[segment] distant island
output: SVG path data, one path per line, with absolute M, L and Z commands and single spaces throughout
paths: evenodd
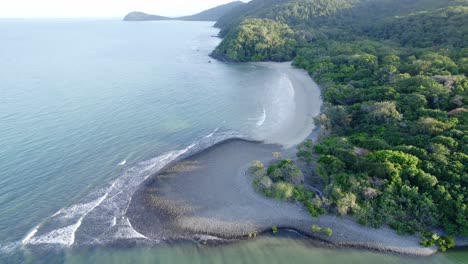
M 123 20 L 126 21 L 147 21 L 166 20 L 171 20 L 171 18 L 162 16 L 153 15 L 147 14 L 143 12 L 133 11 L 135 12 L 131 12 L 125 16 Z
M 234 9 L 247 4 L 241 1 L 235 1 L 233 2 L 215 7 L 190 16 L 174 17 L 168 17 L 156 15 L 147 14 L 147 13 L 137 11 L 131 12 L 124 17 L 123 21 L 150 21 L 173 20 L 196 21 L 216 21 L 223 16 Z

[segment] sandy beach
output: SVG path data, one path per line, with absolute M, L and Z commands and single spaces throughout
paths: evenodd
M 287 203 L 265 198 L 254 191 L 251 176 L 246 172 L 251 161 L 258 160 L 268 163 L 272 157 L 272 152 L 285 150 L 303 141 L 312 131 L 314 127 L 312 117 L 319 114 L 321 105 L 320 90 L 304 71 L 298 70 L 285 63 L 261 63 L 266 67 L 272 67 L 288 77 L 293 87 L 296 105 L 295 118 L 271 134 L 263 143 L 240 140 L 228 140 L 185 159 L 172 164 L 159 173 L 145 181 L 133 197 L 127 215 L 134 229 L 147 237 L 157 240 L 166 239 L 194 239 L 206 235 L 227 239 L 247 237 L 249 234 L 270 231 L 273 226 L 294 229 L 305 235 L 330 242 L 335 245 L 359 247 L 415 255 L 427 256 L 436 253 L 436 248 L 426 248 L 419 245 L 419 239 L 414 236 L 400 236 L 387 227 L 376 229 L 362 226 L 351 220 L 328 215 L 313 219 L 301 204 Z M 311 233 L 311 226 L 315 224 L 325 228 L 330 227 L 333 231 L 333 236 Z
M 259 62 L 254 64 L 277 71 L 279 75 L 282 75 L 286 81 L 284 89 L 292 89 L 289 95 L 293 97 L 294 105 L 290 107 L 294 107 L 293 115 L 286 120 L 277 128 L 261 139 L 268 143 L 279 144 L 285 147 L 292 147 L 304 141 L 311 133 L 315 126 L 312 119 L 320 114 L 323 103 L 319 86 L 313 81 L 305 70 L 299 69 L 292 67 L 290 62 L 277 63 L 269 62 Z

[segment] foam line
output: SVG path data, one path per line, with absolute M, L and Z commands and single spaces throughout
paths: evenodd
M 228 131 L 219 132 L 219 127 L 212 133 L 203 137 L 184 148 L 168 152 L 146 161 L 141 162 L 134 166 L 125 170 L 122 175 L 112 182 L 110 186 L 96 190 L 83 199 L 90 202 L 80 203 L 61 209 L 31 230 L 19 243 L 23 245 L 35 245 L 50 244 L 62 246 L 70 246 L 83 243 L 88 244 L 107 242 L 117 239 L 145 239 L 145 237 L 134 229 L 126 216 L 127 211 L 134 193 L 147 178 L 156 173 L 170 163 L 185 156 L 193 154 L 230 138 L 243 138 L 239 134 Z M 77 241 L 77 235 L 81 233 L 85 234 Z
M 266 117 L 267 117 L 265 108 L 263 108 L 263 110 L 262 114 L 258 119 L 257 124 L 256 122 L 257 127 L 259 127 L 263 125 L 266 119 Z
M 38 230 L 38 228 L 34 229 L 23 241 L 23 244 L 60 244 L 66 246 L 70 246 L 74 244 L 75 238 L 75 234 L 81 225 L 83 220 L 87 215 L 104 201 L 108 195 L 107 193 L 95 201 L 91 207 L 86 211 L 81 216 L 76 223 L 62 228 L 56 229 L 44 235 L 38 237 L 34 237 Z M 75 208 L 82 208 L 84 205 L 77 205 L 72 207 L 71 213 L 72 215 L 76 214 Z M 70 214 L 65 214 L 64 217 L 70 217 Z M 66 211 L 67 210 L 63 210 L 62 213 Z M 85 205 L 92 204 L 90 203 Z

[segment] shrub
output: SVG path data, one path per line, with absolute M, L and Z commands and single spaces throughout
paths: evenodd
M 280 200 L 287 200 L 291 198 L 292 198 L 294 191 L 294 186 L 291 184 L 283 182 L 279 182 L 275 184 L 274 185 L 272 189 L 272 194 L 273 198 Z
M 325 214 L 325 209 L 318 206 L 314 204 L 308 200 L 304 202 L 304 203 L 308 211 L 312 217 L 319 217 L 321 215 Z
M 316 225 L 312 225 L 311 229 L 313 233 L 317 233 L 322 231 L 322 228 Z
M 322 233 L 328 236 L 332 236 L 333 232 L 331 228 L 325 228 L 325 229 L 321 227 L 316 225 L 312 225 L 311 229 L 312 231 L 312 233 Z
M 307 140 L 298 146 L 298 153 L 296 154 L 299 159 L 305 162 L 310 163 L 313 159 L 314 148 L 313 143 L 311 140 Z
M 254 172 L 259 170 L 263 170 L 264 168 L 264 166 L 262 162 L 257 160 L 256 161 L 252 161 L 250 168 L 251 171 Z
M 253 161 L 250 166 L 249 169 L 249 170 L 256 178 L 261 179 L 266 174 L 265 172 L 263 163 L 260 161 Z
M 439 250 L 443 251 L 447 251 L 446 250 L 454 247 L 455 245 L 455 241 L 453 237 L 447 236 L 442 236 L 437 240 L 437 244 L 439 248 Z
M 315 193 L 312 192 L 307 190 L 304 186 L 299 186 L 295 188 L 293 195 L 294 200 L 300 202 L 304 203 L 315 197 Z
M 273 226 L 272 229 L 272 233 L 276 235 L 278 233 L 278 229 L 277 226 Z
M 273 152 L 272 155 L 274 159 L 277 159 L 275 160 L 281 159 L 282 155 L 282 153 L 280 152 Z

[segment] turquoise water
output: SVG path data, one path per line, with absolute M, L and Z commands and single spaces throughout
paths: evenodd
M 423 263 L 420 259 L 371 253 L 366 251 L 322 249 L 298 240 L 265 238 L 252 242 L 216 247 L 207 247 L 190 244 L 178 245 L 147 245 L 126 219 L 125 212 L 133 192 L 144 179 L 172 160 L 197 151 L 229 137 L 263 138 L 259 131 L 273 130 L 282 120 L 266 111 L 277 98 L 261 96 L 267 94 L 281 97 L 280 78 L 276 72 L 260 66 L 225 64 L 213 60 L 207 56 L 219 42 L 211 22 L 162 22 L 126 23 L 115 20 L 0 20 L 0 146 L 0 262 L 15 263 L 83 263 L 186 262 L 239 263 L 256 262 L 283 263 L 292 254 L 300 263 L 317 257 L 321 263 L 345 262 L 351 256 L 361 263 L 371 263 L 381 258 L 397 264 L 401 260 Z M 466 259 L 466 253 L 453 253 L 430 258 L 431 263 L 461 263 L 460 255 Z M 125 246 L 115 246 L 116 241 L 126 241 Z

